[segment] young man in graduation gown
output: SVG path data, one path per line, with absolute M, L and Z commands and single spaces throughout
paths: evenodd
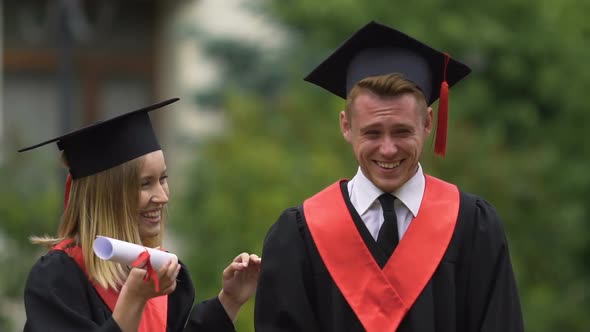
M 425 174 L 419 162 L 424 144 L 434 127 L 431 104 L 440 98 L 435 153 L 445 155 L 448 88 L 469 74 L 470 70 L 466 65 L 398 31 L 372 21 L 358 31 L 305 78 L 309 81 L 347 100 L 345 109 L 340 115 L 340 125 L 344 137 L 351 145 L 359 166 L 357 173 L 351 180 L 338 181 L 305 201 L 301 206 L 287 209 L 269 231 L 264 242 L 262 270 L 256 296 L 255 323 L 257 332 L 278 331 L 367 331 L 372 332 L 417 331 L 457 332 L 462 331 L 524 331 L 517 289 L 501 220 L 492 206 L 480 197 L 462 191 L 453 185 Z

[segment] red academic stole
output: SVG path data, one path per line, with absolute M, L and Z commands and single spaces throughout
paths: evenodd
M 340 187 L 340 182 L 333 184 L 304 202 L 303 210 L 310 232 L 322 259 L 335 283 L 364 327 L 369 332 L 395 331 L 437 268 L 449 244 L 454 231 L 459 208 L 459 192 L 456 186 L 426 175 L 425 193 L 418 214 L 412 221 L 407 231 L 383 269 L 378 266 L 357 230 L 343 197 Z
M 166 295 L 153 298 L 147 302 L 142 315 L 139 327 L 138 332 L 166 332 L 167 322 L 168 296 Z M 52 250 L 61 250 L 65 252 L 74 259 L 81 269 L 87 274 L 84 262 L 81 248 L 77 246 L 70 247 L 69 245 L 73 240 L 64 240 L 53 247 Z M 101 286 L 92 282 L 93 286 L 102 299 L 112 312 L 113 312 L 119 296 L 118 292 L 111 288 L 105 289 Z

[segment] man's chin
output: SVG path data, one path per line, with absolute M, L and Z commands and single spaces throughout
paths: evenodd
M 396 181 L 381 181 L 378 183 L 374 183 L 378 188 L 384 192 L 390 193 L 395 191 L 401 186 L 401 182 L 398 180 L 394 180 Z

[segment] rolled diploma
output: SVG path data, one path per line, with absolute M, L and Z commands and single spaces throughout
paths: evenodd
M 170 261 L 177 262 L 178 260 L 177 256 L 171 253 L 155 249 L 149 248 L 135 244 L 107 237 L 98 235 L 94 242 L 93 247 L 94 252 L 99 258 L 116 262 L 125 265 L 130 265 L 137 259 L 139 255 L 147 249 L 150 255 L 150 261 L 153 268 L 157 271 L 166 263 Z

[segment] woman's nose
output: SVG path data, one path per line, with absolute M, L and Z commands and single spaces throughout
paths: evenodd
M 156 203 L 164 204 L 168 202 L 168 193 L 164 186 L 164 185 L 159 184 L 161 185 L 158 185 L 154 192 L 152 197 L 152 201 Z

